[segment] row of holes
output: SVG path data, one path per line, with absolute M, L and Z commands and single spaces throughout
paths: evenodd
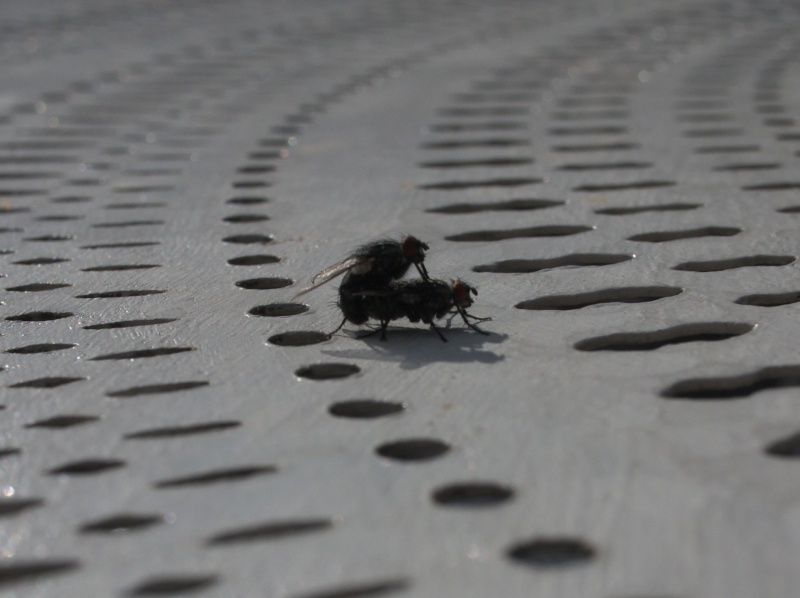
M 559 551 L 573 554 L 580 553 L 585 554 L 581 558 L 585 560 L 588 556 L 585 556 L 587 552 L 591 555 L 591 549 L 582 548 L 579 546 L 577 550 L 574 542 L 560 543 L 556 542 L 554 547 L 553 541 L 549 543 L 549 551 L 558 553 Z M 532 546 L 533 543 L 527 543 L 522 545 L 516 546 L 510 551 L 510 555 L 515 558 L 525 560 L 526 555 L 535 554 L 542 555 L 541 548 L 541 542 L 537 545 Z

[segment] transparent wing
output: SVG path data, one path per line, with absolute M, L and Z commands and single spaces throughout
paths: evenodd
M 313 277 L 311 285 L 299 291 L 292 299 L 293 300 L 323 285 L 337 277 L 368 261 L 369 258 L 355 256 L 351 256 L 326 268 L 318 273 Z

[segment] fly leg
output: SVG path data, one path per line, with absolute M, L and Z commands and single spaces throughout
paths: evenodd
M 337 332 L 342 329 L 344 325 L 347 321 L 347 318 L 344 318 L 340 324 L 336 329 L 329 333 L 328 334 L 329 337 L 331 337 Z
M 362 339 L 370 337 L 376 334 L 379 330 L 378 328 L 373 328 L 368 332 L 362 333 L 356 336 L 357 339 Z
M 380 340 L 383 341 L 387 341 L 386 331 L 388 326 L 389 320 L 382 320 L 381 323 L 381 327 L 380 329 L 381 333 Z
M 479 322 L 491 320 L 491 318 L 480 318 L 470 315 L 461 307 L 457 308 L 465 323 L 468 327 L 483 335 L 489 335 L 489 333 L 482 330 L 468 320 L 468 316 Z
M 444 336 L 440 330 L 432 323 L 434 322 L 429 322 L 430 326 L 433 331 L 438 335 L 443 342 L 448 342 L 448 341 Z

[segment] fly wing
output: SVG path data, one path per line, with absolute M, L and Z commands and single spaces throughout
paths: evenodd
M 337 277 L 368 261 L 368 258 L 355 256 L 351 256 L 326 268 L 315 275 L 312 280 L 312 284 L 298 292 L 292 299 L 293 300 L 323 285 Z

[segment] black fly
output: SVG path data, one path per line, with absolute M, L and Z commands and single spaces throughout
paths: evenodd
M 326 268 L 313 277 L 311 285 L 303 289 L 292 298 L 294 299 L 318 287 L 343 274 L 345 278 L 342 286 L 353 291 L 380 289 L 386 287 L 391 281 L 400 279 L 413 264 L 423 279 L 428 280 L 428 274 L 424 265 L 425 253 L 429 246 L 415 237 L 409 235 L 398 241 L 390 239 L 374 241 L 358 247 L 349 257 Z
M 386 340 L 386 330 L 389 322 L 405 317 L 412 322 L 422 322 L 428 324 L 444 342 L 448 341 L 433 322 L 451 313 L 459 313 L 468 327 L 482 334 L 489 334 L 468 320 L 472 319 L 477 322 L 488 321 L 492 318 L 479 318 L 471 315 L 465 310 L 473 304 L 472 295 L 477 295 L 477 290 L 463 281 L 457 280 L 449 284 L 445 281 L 434 279 L 421 279 L 423 280 L 392 281 L 383 289 L 340 290 L 340 305 L 345 316 L 345 320 L 332 334 L 339 330 L 347 320 L 355 324 L 364 324 L 369 318 L 380 321 L 381 340 Z M 358 313 L 356 320 L 350 317 L 345 307 L 352 300 L 359 300 L 363 310 Z

